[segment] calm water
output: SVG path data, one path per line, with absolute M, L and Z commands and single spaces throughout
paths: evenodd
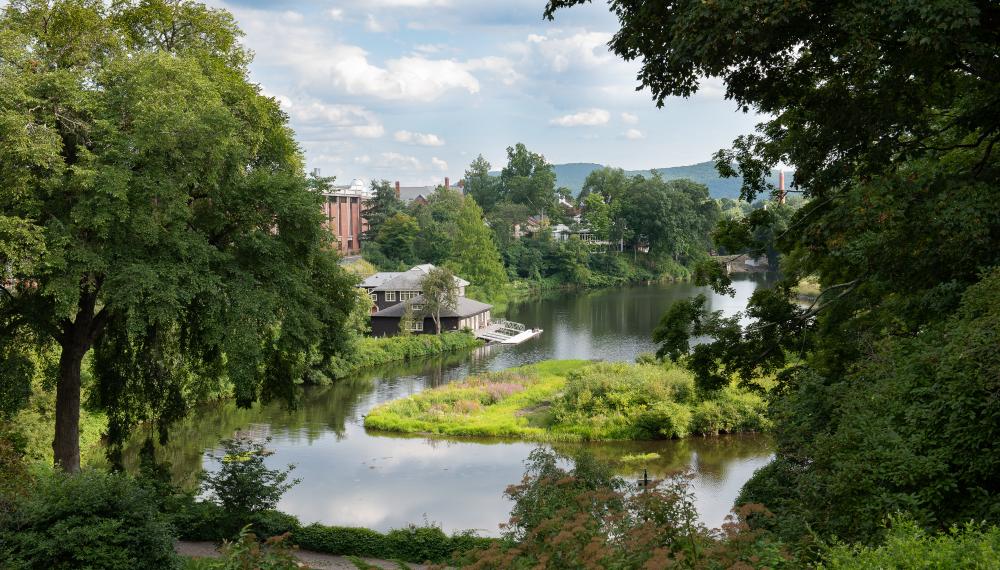
M 472 528 L 494 536 L 509 514 L 510 503 L 501 496 L 507 485 L 521 480 L 524 459 L 537 444 L 503 440 L 433 439 L 368 432 L 363 428 L 363 415 L 375 405 L 485 370 L 496 370 L 552 358 L 576 358 L 632 361 L 638 353 L 655 349 L 649 337 L 660 316 L 672 301 L 703 292 L 710 295 L 711 308 L 730 314 L 742 309 L 748 296 L 765 279 L 759 276 L 735 282 L 736 298 L 723 297 L 689 284 L 637 286 L 614 290 L 564 293 L 508 307 L 505 317 L 544 330 L 543 336 L 514 347 L 485 347 L 474 352 L 378 369 L 330 386 L 308 389 L 301 405 L 291 412 L 276 404 L 241 411 L 229 402 L 205 407 L 172 431 L 172 441 L 160 454 L 171 463 L 176 480 L 190 484 L 203 464 L 204 452 L 239 429 L 272 437 L 273 465 L 293 463 L 302 482 L 286 494 L 278 508 L 308 522 L 367 527 L 383 530 L 426 521 L 438 523 L 448 532 Z M 651 476 L 686 467 L 691 468 L 698 508 L 704 522 L 717 527 L 722 521 L 745 480 L 771 458 L 771 443 L 765 436 L 735 436 L 674 441 L 559 444 L 557 450 L 568 455 L 583 448 L 615 465 L 620 474 L 634 478 L 643 466 L 622 466 L 616 462 L 624 454 L 657 452 L 661 458 L 647 465 Z

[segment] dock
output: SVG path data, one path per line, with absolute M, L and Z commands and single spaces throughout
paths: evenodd
M 511 321 L 501 320 L 491 321 L 489 325 L 474 332 L 475 337 L 491 342 L 503 344 L 519 344 L 525 341 L 540 335 L 542 333 L 542 329 L 527 329 L 523 324 Z

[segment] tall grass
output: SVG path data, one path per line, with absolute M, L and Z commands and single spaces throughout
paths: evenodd
M 359 370 L 397 361 L 401 361 L 465 349 L 469 349 L 482 345 L 482 341 L 475 338 L 472 334 L 462 331 L 444 333 L 440 335 L 416 335 L 373 338 L 368 337 L 356 339 L 353 349 L 332 358 L 328 373 L 334 379 L 345 377 Z
M 709 394 L 698 394 L 691 372 L 671 365 L 597 363 L 577 361 L 549 361 L 525 367 L 476 376 L 378 406 L 367 415 L 364 425 L 371 429 L 410 433 L 427 433 L 444 435 L 513 437 L 542 441 L 642 440 L 686 437 L 692 434 L 712 434 L 764 430 L 770 425 L 764 414 L 765 404 L 761 396 L 732 386 Z

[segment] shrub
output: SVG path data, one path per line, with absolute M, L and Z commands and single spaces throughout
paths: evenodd
M 331 358 L 328 371 L 332 378 L 343 378 L 359 370 L 397 361 L 403 361 L 421 357 L 477 347 L 483 343 L 468 332 L 447 332 L 440 335 L 414 335 L 374 338 L 361 338 L 356 340 L 352 350 Z
M 391 530 L 385 534 L 363 528 L 328 526 L 313 523 L 293 532 L 292 538 L 303 549 L 343 556 L 368 557 L 399 560 L 416 563 L 431 562 L 448 562 L 460 553 L 476 548 L 483 548 L 494 540 L 480 537 L 471 531 L 448 536 L 437 526 L 412 526 Z
M 781 547 L 732 517 L 720 533 L 712 533 L 699 524 L 687 478 L 682 474 L 657 483 L 641 493 L 632 492 L 604 466 L 587 456 L 578 457 L 572 470 L 561 469 L 558 457 L 550 451 L 539 448 L 530 455 L 525 476 L 521 484 L 510 487 L 506 493 L 515 503 L 504 540 L 468 553 L 463 560 L 467 567 L 479 570 L 519 568 L 613 568 L 621 570 L 643 570 L 653 568 L 796 568 Z M 764 511 L 758 506 L 748 510 Z
M 873 547 L 838 545 L 828 550 L 818 568 L 836 570 L 877 570 L 886 568 L 905 569 L 940 568 L 996 568 L 1000 563 L 1000 528 L 995 527 L 983 528 L 971 523 L 961 527 L 953 527 L 946 533 L 937 534 L 927 533 L 911 520 L 903 518 L 894 520 L 883 544 Z
M 30 493 L 16 501 L 12 513 L 2 521 L 0 532 L 0 558 L 5 560 L 10 568 L 28 568 L 67 569 L 92 568 L 130 570 L 136 568 L 178 568 L 180 562 L 173 550 L 174 538 L 169 524 L 156 508 L 157 502 L 148 491 L 126 476 L 106 473 L 88 469 L 76 474 L 45 472 L 39 475 Z
M 248 520 L 251 516 L 261 512 L 274 509 L 284 492 L 299 482 L 297 479 L 288 483 L 288 475 L 295 466 L 289 465 L 286 470 L 270 469 L 265 465 L 265 458 L 272 453 L 265 448 L 270 439 L 258 441 L 248 438 L 236 438 L 221 441 L 224 452 L 220 455 L 213 452 L 208 456 L 219 465 L 218 471 L 203 473 L 202 478 L 202 491 L 231 515 L 241 520 Z
M 257 536 L 264 537 L 273 537 L 289 533 L 295 533 L 301 526 L 298 520 L 295 516 L 274 510 L 268 510 L 254 514 L 250 520 L 250 528 Z

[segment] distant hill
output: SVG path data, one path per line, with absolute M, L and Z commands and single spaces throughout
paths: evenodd
M 655 169 L 667 180 L 686 178 L 706 185 L 709 189 L 710 195 L 714 198 L 738 198 L 742 182 L 740 178 L 720 178 L 712 161 L 685 166 L 659 168 Z M 570 163 L 553 165 L 557 178 L 557 187 L 563 186 L 572 190 L 575 195 L 579 194 L 586 178 L 589 173 L 604 166 L 594 163 Z M 643 170 L 625 171 L 630 175 L 650 176 L 653 169 Z M 773 171 L 770 183 L 777 185 L 778 181 L 778 172 Z M 790 183 L 790 175 L 786 173 L 786 184 Z

